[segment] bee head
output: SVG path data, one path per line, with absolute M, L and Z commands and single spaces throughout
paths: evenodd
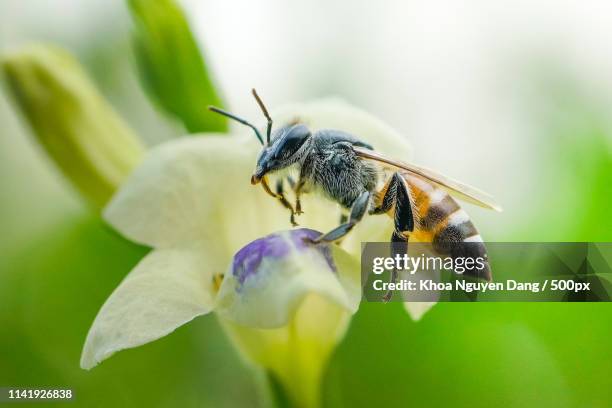
M 282 128 L 274 132 L 271 142 L 264 146 L 258 158 L 255 170 L 251 179 L 252 184 L 256 184 L 268 173 L 286 168 L 297 162 L 303 157 L 311 135 L 309 128 L 302 124 L 294 124 Z
M 305 125 L 298 123 L 294 123 L 286 126 L 274 132 L 274 136 L 272 138 L 272 126 L 273 122 L 264 104 L 253 88 L 252 93 L 267 120 L 266 139 L 265 143 L 259 130 L 248 121 L 233 114 L 213 106 L 209 106 L 209 110 L 225 116 L 251 128 L 262 145 L 263 148 L 258 158 L 256 168 L 251 179 L 251 184 L 257 184 L 267 173 L 285 168 L 299 161 L 304 155 L 306 143 L 310 138 L 311 134 L 310 130 Z

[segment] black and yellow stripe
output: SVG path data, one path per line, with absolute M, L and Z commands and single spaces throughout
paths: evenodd
M 415 228 L 409 235 L 411 241 L 431 242 L 434 251 L 441 255 L 450 256 L 454 258 L 461 257 L 486 257 L 486 248 L 476 228 L 465 211 L 459 205 L 446 191 L 408 173 L 401 174 L 409 186 L 415 221 Z M 486 270 L 480 271 L 478 277 L 490 280 L 491 276 L 490 270 L 487 266 Z M 395 211 L 390 211 L 388 215 L 393 215 Z

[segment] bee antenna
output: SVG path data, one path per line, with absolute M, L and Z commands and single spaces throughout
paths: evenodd
M 212 106 L 208 106 L 208 109 L 213 112 L 220 114 L 236 121 L 251 128 L 254 131 L 257 138 L 263 146 L 264 144 L 263 139 L 260 133 L 256 127 L 249 122 L 235 115 L 216 107 Z M 271 123 L 268 128 L 270 130 Z M 269 141 L 269 135 L 268 138 Z
M 268 122 L 267 125 L 267 130 L 266 134 L 267 140 L 267 144 L 271 143 L 270 142 L 271 133 L 272 127 L 273 122 L 268 112 L 268 111 L 263 102 L 257 93 L 257 92 L 253 87 L 252 92 L 252 93 Z

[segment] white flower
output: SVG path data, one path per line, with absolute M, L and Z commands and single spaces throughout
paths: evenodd
M 388 241 L 393 223 L 386 217 L 368 217 L 353 230 L 341 247 L 303 245 L 298 237 L 337 227 L 340 214 L 338 206 L 316 196 L 303 196 L 304 214 L 297 219 L 301 225 L 310 228 L 279 232 L 290 228 L 288 211 L 261 189 L 249 182 L 260 145 L 252 134 L 240 136 L 222 136 L 190 137 L 166 143 L 151 150 L 108 205 L 104 213 L 105 219 L 125 238 L 154 248 L 127 276 L 102 307 L 88 333 L 80 365 L 87 370 L 119 350 L 138 346 L 164 336 L 195 317 L 214 311 L 234 342 L 248 359 L 274 373 L 292 396 L 304 398 L 303 405 L 316 405 L 319 377 L 329 354 L 344 333 L 351 315 L 357 310 L 360 298 L 359 259 L 361 241 Z M 406 160 L 410 153 L 407 140 L 371 116 L 340 101 L 332 99 L 309 104 L 296 104 L 273 112 L 276 127 L 298 117 L 313 129 L 334 128 L 350 132 L 370 143 L 378 150 Z

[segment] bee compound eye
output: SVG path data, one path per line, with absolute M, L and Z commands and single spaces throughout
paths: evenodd
M 281 159 L 290 157 L 298 151 L 300 147 L 304 144 L 311 134 L 308 128 L 304 125 L 299 124 L 297 125 L 293 125 L 286 133 L 280 141 L 279 147 L 275 156 Z

